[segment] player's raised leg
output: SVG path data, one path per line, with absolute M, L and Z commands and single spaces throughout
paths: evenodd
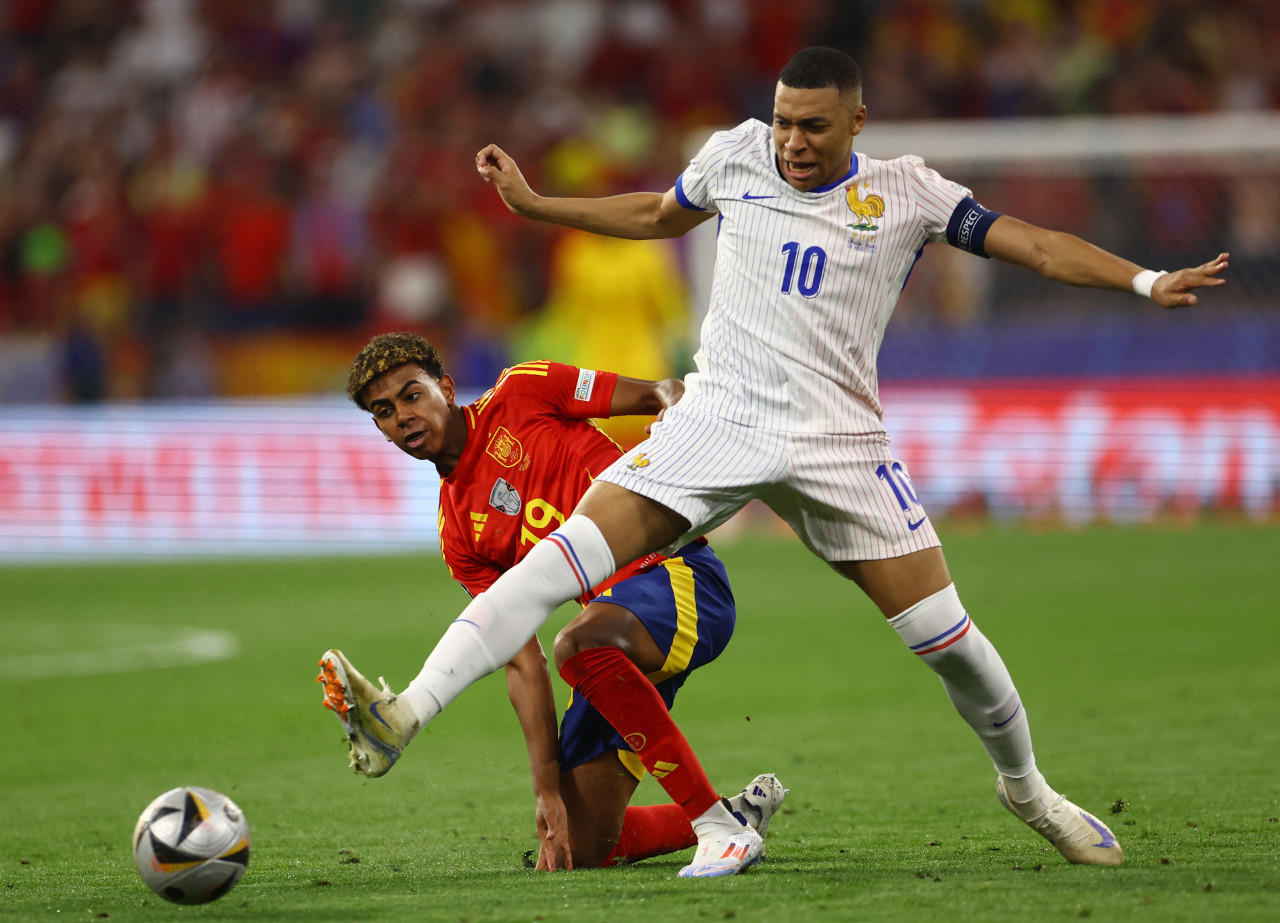
M 999 773 L 997 791 L 1003 805 L 1051 842 L 1068 861 L 1078 864 L 1120 865 L 1124 855 L 1112 832 L 1094 816 L 1079 808 L 1049 787 L 1036 765 L 1026 712 L 1006 666 L 995 649 L 966 612 L 950 579 L 940 547 L 900 557 L 837 567 L 866 591 L 910 650 L 938 675 L 953 705 L 979 737 Z

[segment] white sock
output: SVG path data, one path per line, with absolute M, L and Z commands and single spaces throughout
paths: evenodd
M 1055 793 L 1048 787 L 1045 779 L 1038 769 L 1034 769 L 1023 777 L 1012 777 L 1002 774 L 1005 793 L 1009 801 L 1019 809 L 1018 813 L 1026 819 L 1034 819 L 1047 811 L 1050 799 Z
M 724 799 L 718 799 L 705 811 L 690 822 L 695 834 L 701 839 L 705 835 L 722 832 L 727 828 L 735 832 L 744 825 L 725 804 Z
M 910 649 L 938 674 L 955 708 L 977 733 L 998 771 L 1006 778 L 1034 781 L 1035 763 L 1027 718 L 1009 672 L 993 646 L 976 627 L 961 604 L 956 588 L 953 583 L 888 621 Z
M 440 639 L 419 674 L 403 693 L 423 726 L 471 684 L 511 660 L 561 604 L 586 592 L 612 574 L 617 567 L 600 529 L 585 516 L 572 516 L 556 531 L 536 545 L 519 564 L 502 575 L 487 591 L 476 596 Z

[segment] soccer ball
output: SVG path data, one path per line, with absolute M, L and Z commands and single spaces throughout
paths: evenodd
M 250 852 L 250 834 L 244 815 L 234 802 L 218 792 L 202 787 L 185 786 L 172 789 L 156 798 L 141 814 L 133 834 L 133 855 L 136 867 L 145 883 L 160 896 L 179 904 L 201 904 L 215 900 L 230 891 L 246 871 Z

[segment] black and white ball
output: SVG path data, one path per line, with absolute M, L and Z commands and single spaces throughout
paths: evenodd
M 135 864 L 144 882 L 160 896 L 179 904 L 202 904 L 221 898 L 240 880 L 247 868 L 250 851 L 250 834 L 243 812 L 226 796 L 207 788 L 185 786 L 172 789 L 156 798 L 140 815 L 133 837 L 133 853 Z

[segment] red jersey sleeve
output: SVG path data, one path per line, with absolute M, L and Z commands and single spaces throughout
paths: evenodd
M 533 399 L 555 415 L 570 419 L 605 418 L 609 416 L 612 398 L 618 377 L 614 372 L 584 369 L 556 362 L 540 361 L 520 364 L 504 371 L 493 387 L 476 405 L 481 412 L 492 396 L 501 394 L 507 397 L 522 396 Z

